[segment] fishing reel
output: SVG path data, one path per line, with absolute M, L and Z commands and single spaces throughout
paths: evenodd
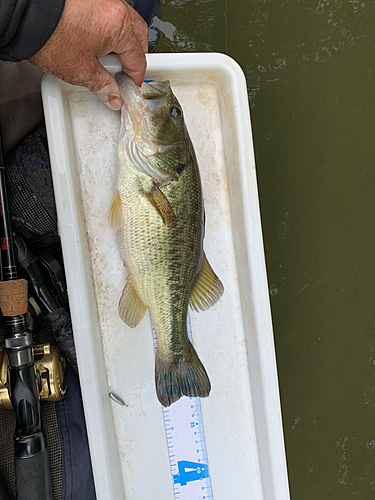
M 34 362 L 34 367 L 36 382 L 38 396 L 40 400 L 46 400 L 54 402 L 61 400 L 66 392 L 66 364 L 65 360 L 61 355 L 58 347 L 45 342 L 45 344 L 35 345 L 32 347 Z M 0 345 L 0 409 L 12 409 L 10 371 L 8 359 L 4 345 Z
M 33 333 L 37 329 L 41 319 L 45 321 L 48 330 L 66 359 L 77 373 L 77 364 L 71 320 L 69 311 L 67 289 L 63 268 L 56 258 L 46 253 L 40 254 L 35 254 L 20 235 L 14 235 L 14 243 L 20 275 L 27 280 L 29 287 L 28 319 L 29 327 Z

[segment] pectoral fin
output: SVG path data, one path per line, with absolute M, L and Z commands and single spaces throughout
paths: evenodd
M 117 190 L 112 199 L 109 210 L 109 224 L 113 231 L 117 231 L 120 228 L 121 224 L 122 216 L 121 203 L 121 199 L 119 194 Z
M 213 306 L 219 300 L 223 293 L 224 288 L 220 280 L 212 269 L 204 253 L 203 256 L 202 268 L 196 280 L 193 288 L 190 294 L 189 301 L 189 306 L 197 311 L 202 310 L 206 310 Z
M 121 319 L 129 326 L 133 328 L 138 325 L 143 318 L 147 309 L 147 307 L 142 301 L 135 290 L 132 284 L 130 279 L 130 275 L 128 275 L 119 303 L 118 308 L 118 312 Z
M 158 212 L 167 226 L 174 227 L 177 225 L 177 219 L 173 209 L 168 200 L 161 190 L 159 188 L 155 182 L 150 192 L 143 190 L 139 190 L 151 203 Z

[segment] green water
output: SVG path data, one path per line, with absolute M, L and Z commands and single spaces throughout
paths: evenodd
M 351 0 L 163 0 L 162 8 L 163 31 L 158 51 L 216 51 L 226 53 L 238 61 L 246 74 L 250 101 L 264 239 L 275 339 L 291 496 L 293 500 L 345 500 L 355 498 L 366 500 L 375 498 L 375 119 L 375 2 Z

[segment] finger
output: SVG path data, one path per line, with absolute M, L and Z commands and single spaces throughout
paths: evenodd
M 119 88 L 117 82 L 107 70 L 101 65 L 97 59 L 93 59 L 91 62 L 91 69 L 80 82 L 75 82 L 76 84 L 81 85 L 87 88 L 92 92 L 108 107 L 113 110 L 120 110 L 122 105 L 122 100 Z
M 139 42 L 144 53 L 148 53 L 148 28 L 147 24 L 141 16 L 140 16 L 130 5 L 128 9 L 131 16 L 131 19 L 133 24 L 134 32 Z
M 146 60 L 145 56 L 142 51 L 139 59 L 135 60 L 134 57 L 135 57 L 134 53 L 129 55 L 126 53 L 118 53 L 118 57 L 123 67 L 123 71 L 131 77 L 138 86 L 141 86 L 144 80 L 146 68 Z
M 134 32 L 130 34 L 128 32 L 122 40 L 121 38 L 113 51 L 117 54 L 125 72 L 134 80 L 136 84 L 140 86 L 143 82 L 146 69 L 146 60 L 144 52 Z

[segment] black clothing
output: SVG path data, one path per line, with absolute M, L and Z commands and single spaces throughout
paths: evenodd
M 56 27 L 60 19 L 64 6 L 64 0 L 0 0 L 0 60 L 17 62 L 31 57 L 39 51 L 49 39 Z
M 62 14 L 65 0 L 0 0 L 0 60 L 17 62 L 30 58 L 38 52 L 48 40 L 56 28 Z M 149 35 L 149 51 L 153 52 L 156 48 L 159 36 L 160 0 L 128 0 L 129 4 L 142 16 L 150 28 Z

